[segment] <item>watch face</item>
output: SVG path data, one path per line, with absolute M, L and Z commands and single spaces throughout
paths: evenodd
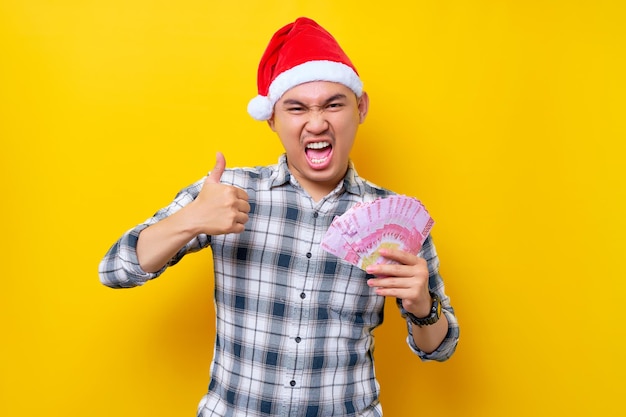
M 434 303 L 436 303 L 436 307 L 435 309 L 437 318 L 439 318 L 441 313 L 441 309 L 442 307 L 441 302 L 438 296 L 435 295 L 434 299 Z

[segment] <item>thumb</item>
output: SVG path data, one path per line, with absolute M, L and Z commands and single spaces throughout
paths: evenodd
M 225 156 L 221 152 L 217 152 L 216 157 L 216 162 L 214 167 L 211 171 L 207 179 L 207 182 L 212 183 L 219 183 L 226 166 Z

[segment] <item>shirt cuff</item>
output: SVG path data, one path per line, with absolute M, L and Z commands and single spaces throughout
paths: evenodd
M 435 351 L 427 353 L 419 349 L 413 338 L 413 327 L 410 319 L 406 319 L 408 330 L 407 343 L 412 351 L 419 356 L 422 361 L 437 361 L 441 362 L 450 358 L 456 349 L 459 337 L 459 330 L 456 318 L 453 314 L 442 308 L 442 314 L 445 314 L 448 321 L 448 331 L 444 339 Z
M 148 281 L 157 277 L 163 273 L 167 266 L 164 267 L 159 271 L 152 273 L 148 273 L 141 268 L 136 251 L 139 234 L 150 225 L 142 224 L 125 233 L 108 255 L 102 264 L 108 269 L 108 273 L 104 274 L 107 282 L 102 282 L 106 285 L 118 288 L 126 288 L 140 286 L 144 284 Z

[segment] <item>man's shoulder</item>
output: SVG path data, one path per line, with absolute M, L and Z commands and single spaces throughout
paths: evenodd
M 362 187 L 364 196 L 369 196 L 372 198 L 382 198 L 397 194 L 395 192 L 387 188 L 380 186 L 373 182 L 369 180 L 359 177 L 358 180 L 360 187 Z
M 271 165 L 248 167 L 243 167 L 227 168 L 224 172 L 221 178 L 221 182 L 241 187 L 252 187 L 256 184 L 261 184 L 270 182 L 277 175 L 278 169 L 278 165 Z
M 258 166 L 246 167 L 241 167 L 227 168 L 224 172 L 229 171 L 235 176 L 242 176 L 252 178 L 262 178 L 271 176 L 277 169 L 277 164 L 271 165 Z

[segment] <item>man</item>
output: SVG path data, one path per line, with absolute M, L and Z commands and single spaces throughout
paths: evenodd
M 394 194 L 359 178 L 349 158 L 359 124 L 366 119 L 369 101 L 355 68 L 333 37 L 311 19 L 301 18 L 280 29 L 271 40 L 261 60 L 258 72 L 258 96 L 249 102 L 248 111 L 256 120 L 266 120 L 286 149 L 275 166 L 227 170 L 224 156 L 218 152 L 215 166 L 207 177 L 182 190 L 171 204 L 125 234 L 113 245 L 99 266 L 100 280 L 106 285 L 119 288 L 137 286 L 156 277 L 188 253 L 211 246 L 215 269 L 216 341 L 208 391 L 200 403 L 197 416 L 382 416 L 378 385 L 373 371 L 373 329 L 382 323 L 385 296 L 394 298 L 407 322 L 407 344 L 422 360 L 447 360 L 454 352 L 458 338 L 458 325 L 438 271 L 438 258 L 430 236 L 418 255 L 397 250 L 381 250 L 381 254 L 397 264 L 371 265 L 364 271 L 320 249 L 320 241 L 333 219 L 358 202 L 367 202 Z

